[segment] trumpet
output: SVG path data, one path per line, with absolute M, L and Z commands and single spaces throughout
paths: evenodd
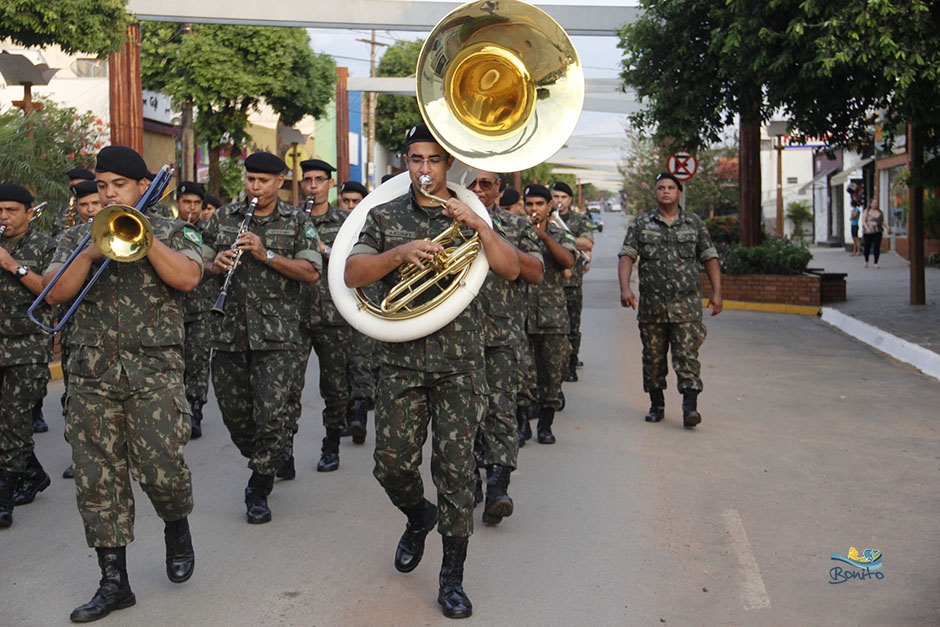
M 29 318 L 43 330 L 49 333 L 56 333 L 64 327 L 112 260 L 127 262 L 135 261 L 145 257 L 152 244 L 153 236 L 152 226 L 143 212 L 159 200 L 173 175 L 173 169 L 165 164 L 133 208 L 123 205 L 108 205 L 95 216 L 89 231 L 72 252 L 65 262 L 27 310 Z M 102 253 L 107 257 L 84 287 L 55 327 L 49 327 L 36 318 L 34 313 L 73 261 L 92 239 Z
M 236 235 L 236 237 L 231 249 L 237 251 L 233 264 L 229 267 L 219 294 L 217 300 L 211 310 L 212 313 L 225 316 L 224 307 L 234 272 L 238 265 L 244 250 L 237 247 L 237 241 L 244 233 L 248 232 L 253 218 L 254 212 L 258 203 L 258 197 L 253 197 L 250 202 L 246 211 L 246 215 Z

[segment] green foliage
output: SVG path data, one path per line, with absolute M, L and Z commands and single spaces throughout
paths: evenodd
M 542 163 L 525 170 L 520 173 L 521 184 L 523 188 L 530 183 L 549 184 L 552 178 L 552 174 L 553 166 L 548 163 Z M 521 193 L 523 190 L 517 190 Z
M 405 153 L 405 134 L 408 129 L 422 121 L 416 98 L 409 96 L 403 96 L 380 94 L 377 99 L 376 110 L 376 137 L 380 144 L 392 152 Z M 376 75 L 386 77 L 405 77 L 414 75 L 423 40 L 397 42 L 386 49 L 376 68 Z
M 95 154 L 103 146 L 108 130 L 106 123 L 90 112 L 80 113 L 74 108 L 64 106 L 47 99 L 40 99 L 44 109 L 25 116 L 19 109 L 10 109 L 0 115 L 0 175 L 0 181 L 18 183 L 30 189 L 39 202 L 49 201 L 48 209 L 50 213 L 67 200 L 69 193 L 65 171 L 75 167 L 91 167 L 94 163 Z
M 803 223 L 812 221 L 813 215 L 809 201 L 803 200 L 799 200 L 788 203 L 784 216 L 794 224 L 794 235 L 798 240 L 801 246 L 804 245 L 804 232 L 802 227 Z
M 281 122 L 288 127 L 296 125 L 306 114 L 318 118 L 323 116 L 329 103 L 335 94 L 336 74 L 336 66 L 334 60 L 327 54 L 314 52 L 310 47 L 310 39 L 304 29 L 284 29 L 290 41 L 287 51 L 292 57 L 287 77 L 279 82 L 271 93 L 266 95 L 266 100 L 280 115 Z
M 924 227 L 927 237 L 933 239 L 940 239 L 940 196 L 938 196 L 935 189 L 925 198 L 923 206 L 924 218 Z
M 940 253 L 934 252 L 927 258 L 926 263 L 929 265 L 940 267 Z
M 118 50 L 123 43 L 125 30 L 132 20 L 126 9 L 126 0 L 6 0 L 0 4 L 0 40 L 10 38 L 15 43 L 27 46 L 41 46 L 57 44 L 67 53 L 83 52 L 103 56 Z
M 805 271 L 812 257 L 812 253 L 804 247 L 793 244 L 782 238 L 771 238 L 756 246 L 748 248 L 738 244 L 718 244 L 719 260 L 722 272 L 729 275 L 762 274 L 785 275 L 799 275 Z
M 238 197 L 241 192 L 245 190 L 245 183 L 244 172 L 241 161 L 237 159 L 229 157 L 224 157 L 220 159 L 220 186 L 221 198 L 230 200 Z
M 699 163 L 695 177 L 684 185 L 686 191 L 683 204 L 685 208 L 705 216 L 724 204 L 737 205 L 738 188 L 736 170 L 731 171 L 724 165 L 733 159 L 736 149 L 732 147 L 701 148 L 694 153 Z M 669 156 L 676 149 L 658 145 L 649 140 L 633 137 L 629 143 L 621 171 L 623 178 L 623 193 L 631 210 L 649 212 L 656 209 L 653 191 L 657 174 L 666 170 L 666 163 Z
M 717 246 L 722 244 L 729 245 L 739 243 L 739 219 L 727 216 L 705 218 L 705 224 L 713 243 Z

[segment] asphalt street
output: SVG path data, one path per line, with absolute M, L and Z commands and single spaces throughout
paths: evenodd
M 641 420 L 647 406 L 640 375 L 640 344 L 633 311 L 620 308 L 615 259 L 627 224 L 622 216 L 606 213 L 607 229 L 597 237 L 594 266 L 586 278 L 581 381 L 564 384 L 568 407 L 556 418 L 557 445 L 527 444 L 510 487 L 516 512 L 495 528 L 478 522 L 469 549 L 464 586 L 475 607 L 470 623 L 485 625 L 940 625 L 940 498 L 940 384 L 888 359 L 812 317 L 731 311 L 707 320 L 709 334 L 702 352 L 704 391 L 699 403 L 705 422 L 694 431 L 683 429 L 674 376 L 670 372 L 666 421 L 652 425 Z M 309 366 L 297 452 L 298 478 L 277 484 L 270 500 L 273 522 L 253 527 L 244 522 L 243 488 L 250 474 L 223 427 L 214 397 L 206 407 L 205 436 L 187 445 L 186 456 L 193 473 L 196 506 L 191 521 L 197 557 L 196 573 L 188 583 L 174 586 L 164 575 L 162 525 L 146 498 L 137 490 L 137 538 L 128 549 L 129 576 L 138 604 L 102 620 L 107 625 L 444 625 L 436 599 L 441 550 L 438 534 L 431 534 L 423 563 L 409 576 L 396 572 L 391 561 L 405 518 L 391 505 L 371 474 L 371 435 L 362 447 L 343 440 L 340 469 L 332 474 L 314 471 L 322 430 L 315 358 Z M 100 577 L 92 550 L 86 547 L 72 482 L 59 477 L 71 454 L 62 437 L 61 382 L 52 383 L 44 406 L 51 432 L 37 436 L 37 454 L 54 479 L 32 504 L 15 509 L 13 528 L 0 530 L 0 625 L 65 625 L 72 608 L 89 600 Z M 830 569 L 840 565 L 830 554 L 847 555 L 851 547 L 883 551 L 882 576 L 830 584 Z

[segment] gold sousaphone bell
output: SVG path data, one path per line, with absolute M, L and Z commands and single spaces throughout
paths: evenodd
M 105 206 L 94 216 L 91 226 L 91 239 L 100 251 L 108 258 L 121 262 L 130 262 L 138 260 L 146 256 L 153 244 L 153 229 L 149 220 L 144 214 L 133 207 L 119 204 Z

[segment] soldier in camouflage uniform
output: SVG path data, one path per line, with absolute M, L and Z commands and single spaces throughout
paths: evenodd
M 487 471 L 487 486 L 482 522 L 496 524 L 513 513 L 514 505 L 507 492 L 511 473 L 517 466 L 518 432 L 516 417 L 516 390 L 518 383 L 517 347 L 524 338 L 523 319 L 517 314 L 525 308 L 526 283 L 539 284 L 543 274 L 541 249 L 538 238 L 526 219 L 499 208 L 496 203 L 504 181 L 493 172 L 480 171 L 468 187 L 474 192 L 487 209 L 496 231 L 515 246 L 520 268 L 520 278 L 515 281 L 506 281 L 491 272 L 477 296 L 484 313 L 485 358 L 486 373 L 489 392 L 487 409 L 480 431 L 482 442 L 482 465 Z
M 570 352 L 568 366 L 565 376 L 566 381 L 577 381 L 578 377 L 576 369 L 579 364 L 579 356 L 581 337 L 580 327 L 583 302 L 583 275 L 589 270 L 590 256 L 594 243 L 593 225 L 589 217 L 583 213 L 579 214 L 571 210 L 574 197 L 571 188 L 566 183 L 558 181 L 553 185 L 552 192 L 554 207 L 558 214 L 575 238 L 577 249 L 585 254 L 577 254 L 575 266 L 565 272 L 565 284 L 564 288 L 569 321 L 569 337 Z
M 99 589 L 89 603 L 73 610 L 71 620 L 85 623 L 136 603 L 126 573 L 125 548 L 133 540 L 134 502 L 130 477 L 136 477 L 165 525 L 167 578 L 178 584 L 189 579 L 194 569 L 194 556 L 187 518 L 193 507 L 191 476 L 182 454 L 189 437 L 189 410 L 184 398 L 182 293 L 196 287 L 201 275 L 200 235 L 180 222 L 152 216 L 153 243 L 144 260 L 111 263 L 78 308 L 71 322 L 66 436 L 72 447 L 77 501 L 88 545 L 96 549 L 102 574 Z M 149 173 L 139 153 L 122 146 L 108 146 L 97 155 L 96 180 L 102 201 L 134 206 L 149 186 Z M 71 263 L 46 298 L 53 305 L 73 299 L 104 259 L 93 241 Z M 49 281 L 91 227 L 87 222 L 63 233 L 44 279 Z
M 50 376 L 48 364 L 52 356 L 52 337 L 44 334 L 27 316 L 27 310 L 42 289 L 42 272 L 50 260 L 55 247 L 53 240 L 30 227 L 33 198 L 26 188 L 13 184 L 0 184 L 0 225 L 4 230 L 0 245 L 0 344 L 0 528 L 11 526 L 14 505 L 31 503 L 37 492 L 47 488 L 51 481 L 34 454 L 32 410 L 36 402 L 42 399 Z M 47 325 L 51 323 L 52 313 L 50 307 L 43 305 L 37 311 L 38 317 Z
M 483 320 L 479 303 L 473 302 L 444 328 L 419 339 L 382 346 L 382 374 L 376 394 L 376 424 L 375 475 L 393 503 L 409 518 L 396 552 L 395 567 L 402 572 L 411 572 L 422 558 L 426 536 L 440 518 L 439 531 L 443 537 L 443 557 L 438 600 L 446 617 L 470 616 L 473 608 L 462 588 L 463 570 L 469 536 L 472 532 L 474 467 L 473 442 L 485 412 L 487 388 L 483 360 Z M 520 272 L 515 250 L 464 203 L 450 197 L 444 209 L 420 191 L 421 176 L 431 182 L 422 189 L 439 197 L 449 197 L 445 176 L 453 161 L 422 123 L 407 132 L 407 160 L 412 186 L 407 194 L 372 209 L 344 270 L 348 287 L 361 287 L 381 280 L 388 290 L 400 277 L 399 267 L 407 261 L 422 267 L 443 248 L 429 240 L 458 221 L 465 238 L 474 230 L 478 233 L 493 272 L 507 280 L 514 280 Z M 432 432 L 431 474 L 438 491 L 438 506 L 426 501 L 420 471 L 421 456 L 429 425 Z
M 245 218 L 248 200 L 235 202 L 220 208 L 210 220 L 204 233 L 203 246 L 207 272 L 211 275 L 227 273 L 236 256 L 235 246 L 243 251 L 239 267 L 234 271 L 222 317 L 213 324 L 212 381 L 224 422 L 241 454 L 248 459 L 252 474 L 245 491 L 248 523 L 257 524 L 269 522 L 272 516 L 267 502 L 278 466 L 282 461 L 289 438 L 296 357 L 301 340 L 298 306 L 301 284 L 318 281 L 321 258 L 316 249 L 316 234 L 313 225 L 291 206 L 278 199 L 277 193 L 283 182 L 286 165 L 278 156 L 258 151 L 245 160 L 247 196 L 259 199 L 249 231 L 239 236 L 239 230 Z
M 348 324 L 335 307 L 328 286 L 328 265 L 332 245 L 348 213 L 328 203 L 334 168 L 323 160 L 311 159 L 300 162 L 303 173 L 301 185 L 307 200 L 301 211 L 316 228 L 318 249 L 323 259 L 324 266 L 321 279 L 315 284 L 301 286 L 301 341 L 296 362 L 291 434 L 297 433 L 301 409 L 301 394 L 303 389 L 307 363 L 312 349 L 316 352 L 319 364 L 319 392 L 325 404 L 322 417 L 325 430 L 317 470 L 323 473 L 338 470 L 340 434 L 345 426 L 348 401 L 347 364 L 351 331 Z M 357 441 L 361 443 L 365 438 L 365 423 L 359 422 L 350 426 Z M 292 454 L 278 473 L 285 479 L 294 475 Z
M 64 230 L 82 222 L 75 206 L 75 198 L 71 201 L 62 205 L 55 211 L 52 218 L 50 235 L 55 237 Z M 68 179 L 70 189 L 82 182 L 94 182 L 94 173 L 85 168 L 74 168 L 67 171 L 65 174 Z
M 210 311 L 218 294 L 220 286 L 218 280 L 210 276 L 204 276 L 196 288 L 184 296 L 184 314 L 185 342 L 184 359 L 185 363 L 184 380 L 187 400 L 191 410 L 191 439 L 202 437 L 202 410 L 207 400 L 210 371 Z M 207 220 L 202 219 L 202 207 L 206 193 L 202 185 L 189 181 L 179 183 L 177 190 L 177 204 L 180 218 L 201 234 L 205 231 Z
M 524 189 L 523 198 L 535 232 L 540 242 L 544 266 L 543 282 L 529 287 L 526 323 L 531 355 L 536 368 L 537 388 L 530 390 L 529 406 L 538 405 L 537 439 L 540 444 L 553 444 L 555 440 L 552 430 L 555 412 L 562 408 L 561 395 L 563 365 L 568 354 L 568 318 L 563 289 L 564 270 L 572 267 L 575 263 L 576 246 L 574 236 L 549 222 L 552 197 L 550 191 L 542 185 L 532 184 Z
M 703 221 L 699 217 L 680 208 L 678 203 L 682 185 L 672 174 L 664 173 L 657 176 L 655 191 L 657 211 L 637 218 L 630 226 L 619 254 L 619 275 L 622 306 L 638 308 L 637 316 L 643 349 L 643 385 L 651 400 L 651 408 L 644 420 L 657 423 L 664 418 L 664 391 L 666 387 L 667 349 L 671 349 L 673 365 L 678 381 L 678 389 L 683 396 L 683 424 L 691 429 L 701 422 L 701 416 L 697 409 L 697 397 L 702 389 L 698 351 L 706 336 L 706 329 L 702 321 L 701 293 L 698 278 L 702 264 L 712 286 L 713 294 L 708 304 L 714 317 L 722 310 L 718 256 Z M 639 301 L 629 286 L 633 265 L 639 259 Z

